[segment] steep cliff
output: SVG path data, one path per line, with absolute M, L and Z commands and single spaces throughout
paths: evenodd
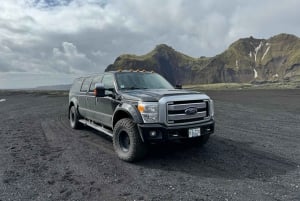
M 153 50 L 147 54 L 140 56 L 126 54 L 118 57 L 115 62 L 107 67 L 106 71 L 122 69 L 139 69 L 152 70 L 159 73 L 169 80 L 173 84 L 179 83 L 186 84 L 212 83 L 229 82 L 234 82 L 243 83 L 255 81 L 255 82 L 270 81 L 287 81 L 300 80 L 300 39 L 294 35 L 284 34 L 280 34 L 268 39 L 256 39 L 252 37 L 240 39 L 230 45 L 229 48 L 222 53 L 213 57 L 206 57 L 194 58 L 181 53 L 164 44 L 159 45 Z

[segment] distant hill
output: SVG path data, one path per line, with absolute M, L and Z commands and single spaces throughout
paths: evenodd
M 71 84 L 65 84 L 63 85 L 44 86 L 40 86 L 33 89 L 36 90 L 49 90 L 53 91 L 51 90 L 57 91 L 55 90 L 62 91 L 69 91 L 69 90 L 71 86 Z
M 159 73 L 169 80 L 173 84 L 179 83 L 186 84 L 220 83 L 235 82 L 240 83 L 257 82 L 300 81 L 300 39 L 294 35 L 286 34 L 280 34 L 267 39 L 256 39 L 252 37 L 240 39 L 230 45 L 229 48 L 222 53 L 213 57 L 204 57 L 194 58 L 179 52 L 167 45 L 163 44 L 156 46 L 155 49 L 147 54 L 140 56 L 128 54 L 122 55 L 116 58 L 115 62 L 107 67 L 105 71 L 124 69 L 138 69 L 153 70 Z

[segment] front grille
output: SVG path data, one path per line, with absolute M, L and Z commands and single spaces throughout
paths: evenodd
M 187 123 L 200 122 L 206 120 L 209 116 L 209 104 L 207 100 L 191 100 L 189 101 L 180 101 L 168 102 L 167 105 L 167 123 L 170 124 L 181 124 Z

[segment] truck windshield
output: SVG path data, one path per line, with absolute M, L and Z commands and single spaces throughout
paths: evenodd
M 161 76 L 155 73 L 133 72 L 119 72 L 121 73 L 116 73 L 116 78 L 117 84 L 119 89 L 123 90 L 140 89 L 174 89 L 172 85 Z

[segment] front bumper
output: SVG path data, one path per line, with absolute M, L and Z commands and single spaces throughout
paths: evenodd
M 187 139 L 188 137 L 188 129 L 195 128 L 200 128 L 201 130 L 201 135 L 208 135 L 214 133 L 214 120 L 211 120 L 206 122 L 194 124 L 187 125 L 173 126 L 169 126 L 169 127 L 162 124 L 138 124 L 138 129 L 144 142 L 156 143 L 175 140 L 182 139 Z M 155 135 L 151 136 L 151 132 L 155 132 L 157 134 Z

